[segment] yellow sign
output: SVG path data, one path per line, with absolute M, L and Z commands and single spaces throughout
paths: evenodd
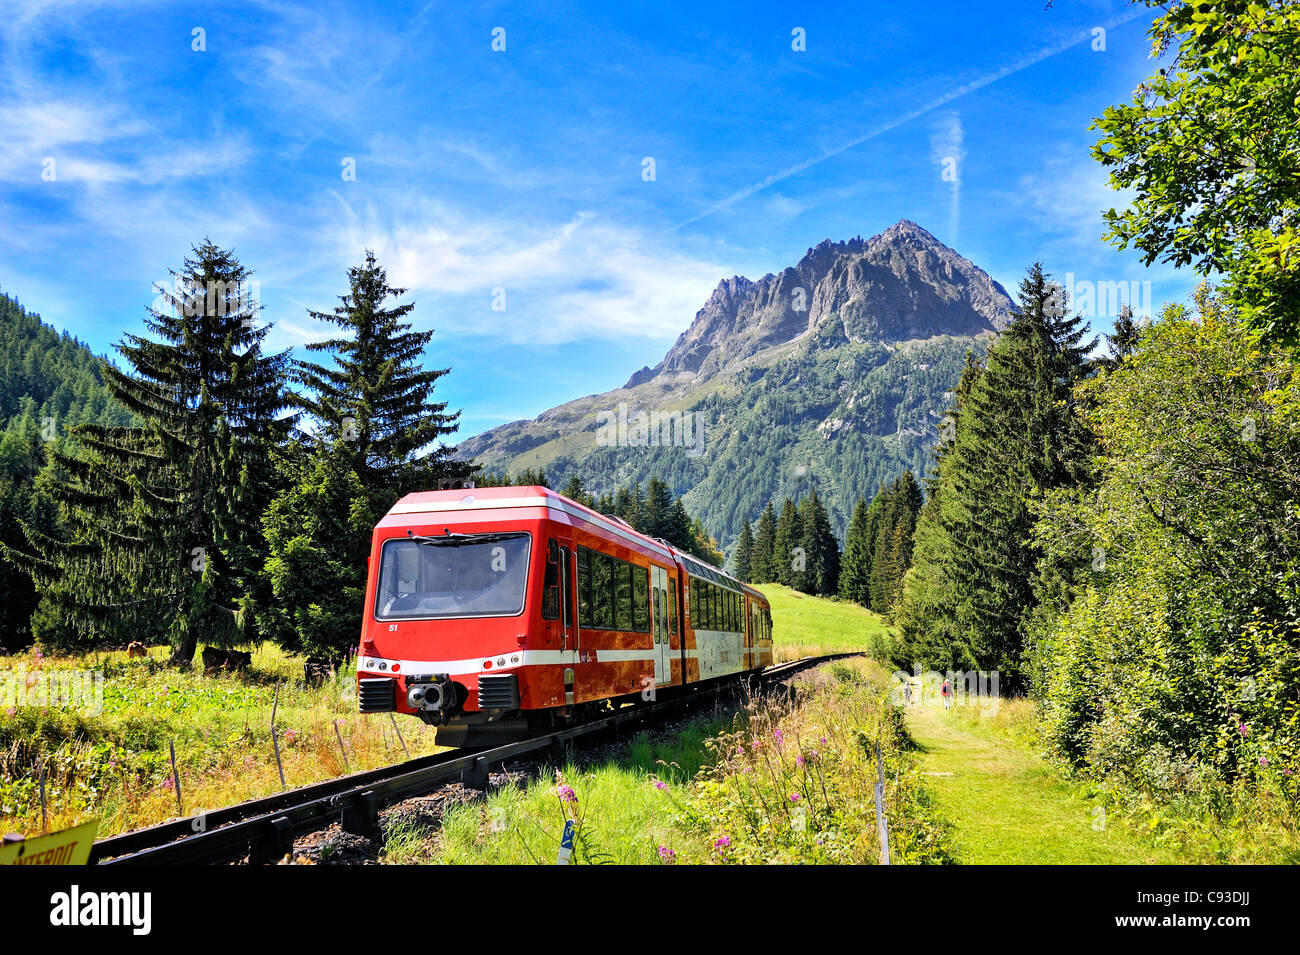
M 92 821 L 71 829 L 56 833 L 7 844 L 0 848 L 0 865 L 87 865 L 98 822 Z

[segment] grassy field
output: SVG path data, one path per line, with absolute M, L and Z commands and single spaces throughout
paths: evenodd
M 383 860 L 392 863 L 465 863 L 554 864 L 566 822 L 575 826 L 574 863 L 674 864 L 681 863 L 878 863 L 880 856 L 874 804 L 877 740 L 884 759 L 892 861 L 896 863 L 940 863 L 950 860 L 946 826 L 935 818 L 895 709 L 885 701 L 886 675 L 873 662 L 858 659 L 828 664 L 804 677 L 797 706 L 784 697 L 753 700 L 726 721 L 702 720 L 672 734 L 641 735 L 614 754 L 593 762 L 546 769 L 520 786 L 497 787 L 486 799 L 450 808 L 440 826 L 401 824 L 388 833 Z
M 806 656 L 842 651 L 876 652 L 889 629 L 880 616 L 856 604 L 809 596 L 779 584 L 764 584 L 757 587 L 770 601 L 773 615 L 773 634 L 776 662 L 782 662 Z
M 1086 788 L 1064 780 L 1047 764 L 1013 738 L 1032 722 L 1031 705 L 1027 700 L 1002 701 L 995 720 L 999 726 L 979 728 L 977 708 L 959 712 L 930 704 L 907 707 L 908 726 L 921 749 L 920 762 L 937 805 L 954 825 L 957 861 L 969 864 L 1167 864 L 1179 861 L 1173 852 L 1141 838 L 1116 819 L 1108 819 L 1105 807 L 1087 795 Z
M 98 816 L 102 836 L 178 816 L 169 747 L 174 744 L 185 815 L 280 791 L 281 784 L 272 741 L 271 714 L 279 685 L 276 729 L 287 787 L 339 776 L 345 771 L 341 735 L 350 771 L 384 766 L 406 757 L 389 720 L 357 713 L 352 672 L 345 669 L 321 687 L 308 687 L 303 678 L 302 661 L 267 644 L 253 652 L 252 666 L 244 673 L 204 676 L 199 669 L 181 670 L 166 665 L 167 648 L 152 648 L 148 657 L 128 660 L 123 652 L 51 657 L 36 652 L 0 657 L 0 680 L 27 684 L 28 705 L 0 706 L 0 828 L 30 834 L 42 831 L 37 766 L 45 767 L 49 828 L 60 829 Z M 48 706 L 30 695 L 46 675 L 72 671 L 102 673 L 102 712 L 92 715 L 82 708 Z M 407 718 L 398 725 L 412 756 L 435 751 L 432 729 Z

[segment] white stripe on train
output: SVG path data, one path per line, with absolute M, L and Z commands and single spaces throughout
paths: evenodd
M 552 665 L 575 665 L 581 663 L 605 663 L 635 661 L 654 662 L 658 655 L 651 649 L 598 649 L 591 651 L 561 650 L 532 650 L 522 651 L 516 650 L 494 656 L 483 656 L 459 660 L 433 661 L 415 661 L 360 655 L 357 660 L 357 672 L 362 675 L 376 676 L 392 674 L 394 665 L 401 667 L 396 673 L 430 674 L 435 673 L 461 674 L 487 672 L 495 669 L 513 669 L 525 666 Z M 760 654 L 765 651 L 771 652 L 772 647 L 747 647 L 742 649 L 745 654 Z M 700 651 L 696 649 L 685 649 L 684 656 L 688 659 L 698 659 Z M 677 651 L 671 651 L 670 659 L 680 659 Z M 595 653 L 594 660 L 581 655 Z M 491 667 L 483 666 L 485 662 L 491 662 Z

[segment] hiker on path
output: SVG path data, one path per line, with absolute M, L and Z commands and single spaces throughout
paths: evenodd
M 944 708 L 949 709 L 951 705 L 951 694 L 952 692 L 949 680 L 945 678 L 941 690 L 943 696 Z

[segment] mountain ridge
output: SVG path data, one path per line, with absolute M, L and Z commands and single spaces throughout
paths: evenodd
M 557 488 L 575 473 L 596 493 L 656 475 L 668 481 L 724 544 L 772 497 L 816 483 L 840 531 L 855 500 L 908 469 L 922 471 L 947 402 L 943 395 L 957 383 L 967 350 L 980 350 L 1010 319 L 1015 307 L 1005 289 L 985 272 L 912 221 L 902 219 L 869 239 L 823 240 L 808 248 L 797 264 L 754 280 L 738 274 L 722 279 L 658 363 L 635 372 L 621 388 L 573 399 L 536 416 L 504 424 L 462 441 L 456 454 L 496 471 L 543 467 Z M 600 427 L 618 410 L 634 418 L 638 410 L 663 415 L 700 414 L 708 433 L 707 452 L 690 458 L 680 446 L 602 443 Z M 738 479 L 748 490 L 735 508 L 709 497 L 730 492 Z

